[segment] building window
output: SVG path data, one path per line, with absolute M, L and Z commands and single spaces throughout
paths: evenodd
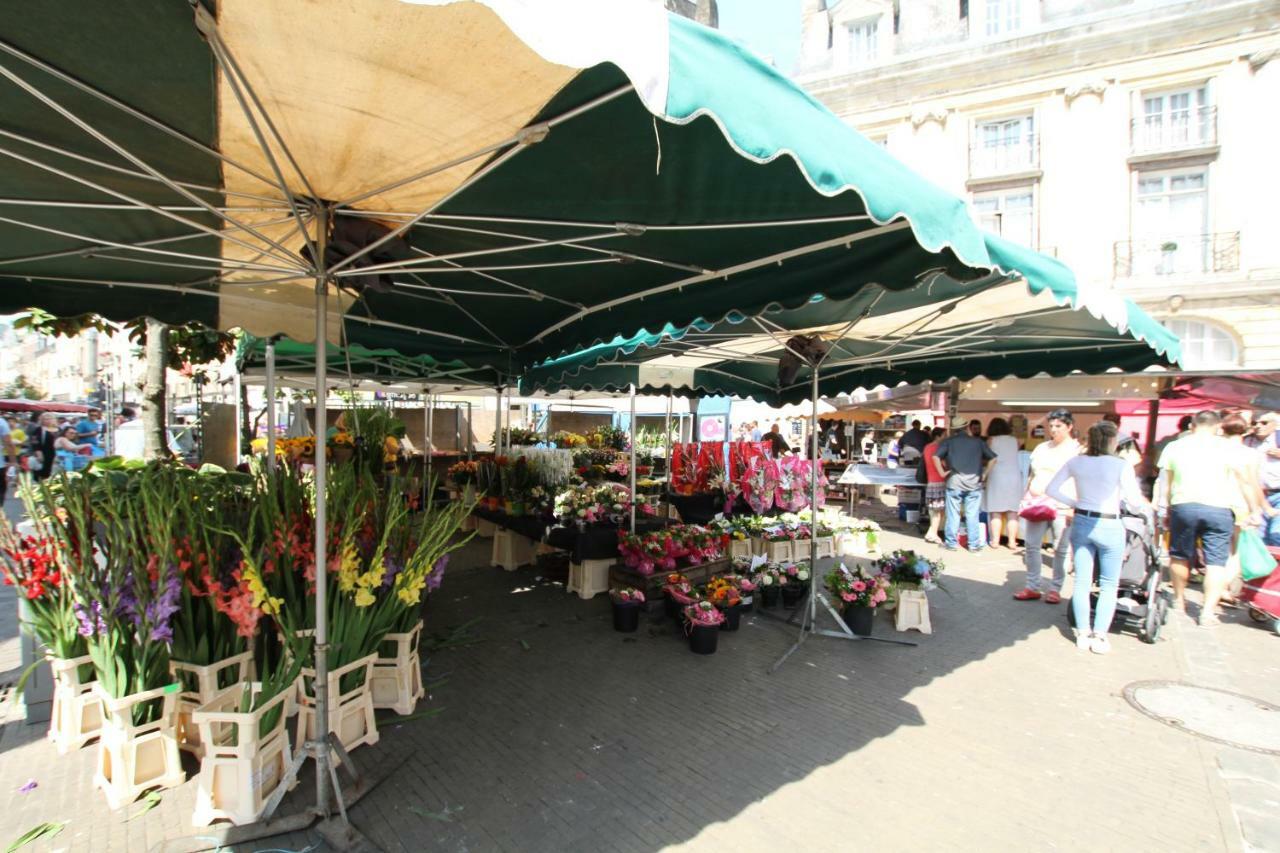
M 1134 245 L 1132 255 L 1133 273 L 1140 275 L 1165 275 L 1207 272 L 1212 241 L 1208 232 L 1207 171 L 1203 168 L 1138 173 L 1133 218 Z
M 1216 144 L 1216 112 L 1209 103 L 1208 86 L 1202 85 L 1197 87 L 1146 93 L 1141 96 L 1141 114 L 1134 122 L 1132 142 L 1134 153 L 1170 151 L 1207 146 Z
M 1233 335 L 1223 327 L 1209 322 L 1198 320 L 1170 319 L 1163 324 L 1180 339 L 1182 352 L 1182 365 L 1189 369 L 1230 368 L 1240 366 L 1239 348 Z
M 974 194 L 972 205 L 980 227 L 987 231 L 1028 247 L 1035 248 L 1037 243 L 1034 196 L 1034 189 L 1028 186 Z
M 986 18 L 985 25 L 986 36 L 994 36 L 1010 34 L 1018 31 L 1021 26 L 1021 0 L 986 0 L 985 7 Z
M 874 62 L 878 55 L 878 18 L 847 24 L 848 56 L 850 65 L 856 67 Z
M 1038 147 L 1034 129 L 1034 119 L 1032 114 L 1005 119 L 979 122 L 975 126 L 975 141 L 971 149 L 970 177 L 982 177 L 1017 173 L 1035 169 L 1038 165 Z

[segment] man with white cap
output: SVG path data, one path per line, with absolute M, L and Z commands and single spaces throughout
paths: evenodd
M 979 516 L 985 479 L 997 456 L 984 440 L 967 433 L 968 419 L 956 415 L 951 421 L 952 435 L 941 443 L 934 457 L 934 463 L 945 478 L 946 515 L 943 548 L 956 551 L 961 512 L 965 517 L 969 551 L 976 552 L 982 549 L 980 534 L 981 527 Z

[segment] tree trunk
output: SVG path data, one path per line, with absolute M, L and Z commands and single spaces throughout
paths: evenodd
M 148 460 L 167 458 L 169 454 L 166 419 L 166 361 L 168 326 L 148 318 L 146 322 L 145 360 L 146 372 L 143 389 L 142 418 L 144 434 L 144 457 Z

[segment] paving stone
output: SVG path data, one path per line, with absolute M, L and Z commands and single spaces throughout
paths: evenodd
M 1234 749 L 1225 748 L 1220 750 L 1217 759 L 1218 767 L 1224 778 L 1253 780 L 1277 786 L 1277 793 L 1280 793 L 1280 757 L 1271 756 Z

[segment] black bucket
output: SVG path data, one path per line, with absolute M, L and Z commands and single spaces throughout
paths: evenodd
M 726 620 L 719 626 L 721 631 L 735 631 L 739 629 L 742 609 L 740 605 L 722 609 Z
M 773 608 L 778 606 L 780 593 L 780 588 L 775 585 L 761 587 L 760 593 L 762 600 L 762 606 L 766 608 Z
M 615 630 L 619 632 L 629 633 L 638 631 L 641 607 L 638 603 L 625 603 L 613 602 L 613 622 Z
M 783 607 L 792 608 L 798 605 L 804 593 L 804 586 L 800 584 L 785 584 L 781 590 Z
M 859 636 L 871 636 L 872 632 L 875 609 L 871 607 L 850 605 L 845 607 L 842 615 L 845 622 L 853 633 Z
M 690 650 L 696 654 L 708 655 L 716 652 L 718 642 L 719 630 L 717 626 L 699 625 L 691 625 L 689 629 L 689 642 Z

